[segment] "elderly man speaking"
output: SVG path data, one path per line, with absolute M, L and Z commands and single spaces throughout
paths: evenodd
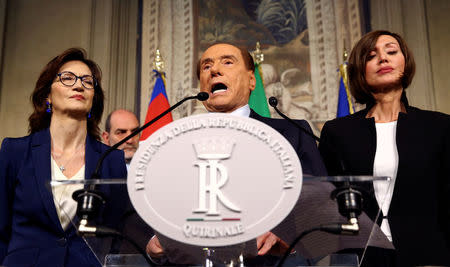
M 209 93 L 209 99 L 203 102 L 206 109 L 210 112 L 219 112 L 230 113 L 234 115 L 249 117 L 260 121 L 270 126 L 282 134 L 291 144 L 299 156 L 304 174 L 317 175 L 326 175 L 326 171 L 314 140 L 308 135 L 284 120 L 280 119 L 274 119 L 262 117 L 249 108 L 248 101 L 252 90 L 254 90 L 256 82 L 254 74 L 254 65 L 253 60 L 248 52 L 229 44 L 217 44 L 208 48 L 202 56 L 198 64 L 197 72 L 200 82 L 200 91 Z M 296 122 L 306 129 L 310 130 L 309 124 L 303 120 L 299 120 Z
M 304 174 L 317 175 L 326 175 L 326 171 L 315 142 L 310 136 L 291 125 L 287 121 L 280 119 L 274 119 L 262 117 L 249 108 L 248 102 L 250 95 L 256 84 L 254 73 L 255 68 L 253 60 L 250 54 L 246 51 L 232 45 L 231 44 L 214 44 L 205 51 L 198 63 L 197 70 L 197 74 L 200 81 L 200 91 L 205 92 L 209 94 L 209 99 L 203 102 L 206 109 L 210 112 L 218 112 L 253 118 L 267 124 L 282 134 L 291 144 L 297 153 L 300 160 Z M 257 238 L 258 255 L 274 254 L 278 255 L 286 250 L 288 246 L 285 242 L 271 232 L 268 232 Z M 164 253 L 157 237 L 153 237 L 146 248 L 149 255 L 156 258 L 161 257 Z M 303 120 L 296 121 L 305 129 L 310 130 L 309 124 Z

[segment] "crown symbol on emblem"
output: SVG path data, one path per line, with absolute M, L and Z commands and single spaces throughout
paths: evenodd
M 194 141 L 193 146 L 198 158 L 203 159 L 225 159 L 230 157 L 234 146 L 235 142 L 234 140 L 221 137 L 217 137 L 213 138 L 206 138 Z

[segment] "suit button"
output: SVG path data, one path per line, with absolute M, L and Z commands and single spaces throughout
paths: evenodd
M 64 238 L 61 238 L 57 240 L 57 244 L 62 247 L 65 246 L 66 246 L 67 243 L 67 239 L 63 237 Z

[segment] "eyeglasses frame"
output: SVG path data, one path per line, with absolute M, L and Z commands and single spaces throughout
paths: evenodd
M 92 75 L 88 75 L 78 76 L 72 72 L 70 71 L 62 71 L 64 72 L 57 73 L 57 75 L 59 78 L 59 80 L 63 85 L 68 86 L 72 86 L 76 84 L 78 80 L 79 78 L 81 82 L 81 83 L 84 88 L 89 90 L 93 89 L 97 86 L 97 82 L 96 78 Z M 73 74 L 72 75 L 76 78 L 73 84 L 69 85 L 64 83 L 61 78 L 61 76 L 65 73 Z M 85 85 L 83 79 L 86 77 L 92 77 L 94 83 L 92 88 L 89 88 Z

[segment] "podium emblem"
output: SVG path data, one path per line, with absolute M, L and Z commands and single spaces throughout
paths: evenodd
M 195 143 L 194 144 L 198 159 L 202 159 L 205 161 L 196 161 L 194 165 L 199 168 L 199 192 L 198 196 L 199 204 L 198 208 L 194 210 L 194 213 L 206 213 L 207 216 L 216 216 L 220 215 L 217 208 L 217 203 L 218 199 L 226 208 L 239 213 L 241 209 L 231 202 L 220 189 L 228 182 L 228 174 L 226 166 L 219 162 L 230 157 L 235 142 L 231 140 L 211 139 L 205 139 Z M 206 195 L 209 194 L 209 208 L 206 208 Z M 209 182 L 207 185 L 207 180 L 208 168 L 209 170 Z

